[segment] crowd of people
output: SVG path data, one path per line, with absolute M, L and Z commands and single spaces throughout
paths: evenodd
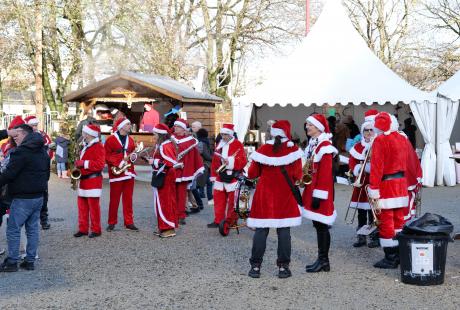
M 157 225 L 155 234 L 162 238 L 173 238 L 180 226 L 186 225 L 186 217 L 203 209 L 203 198 L 207 197 L 208 205 L 214 205 L 214 215 L 207 227 L 213 229 L 225 222 L 231 227 L 237 227 L 240 218 L 235 211 L 235 196 L 240 179 L 257 180 L 246 225 L 254 230 L 249 276 L 259 278 L 270 227 L 275 228 L 278 236 L 277 264 L 280 278 L 290 277 L 291 243 L 290 228 L 300 225 L 303 218 L 311 220 L 316 231 L 318 252 L 316 261 L 306 267 L 307 272 L 330 271 L 329 251 L 331 244 L 330 229 L 337 217 L 334 205 L 334 162 L 340 151 L 335 145 L 329 120 L 319 113 L 307 116 L 304 127 L 309 139 L 303 150 L 292 141 L 291 124 L 286 119 L 272 122 L 269 131 L 271 139 L 247 157 L 243 144 L 236 138 L 233 124 L 222 124 L 215 145 L 210 142 L 207 132 L 198 121 L 189 124 L 187 120 L 176 117 L 154 125 L 151 130 L 154 143 L 152 148 L 140 151 L 130 135 L 132 124 L 125 116 L 118 117 L 113 124 L 111 135 L 102 144 L 100 126 L 87 122 L 81 126 L 81 149 L 74 163 L 80 175 L 77 192 L 78 218 L 78 230 L 73 236 L 95 238 L 102 235 L 100 203 L 103 187 L 103 170 L 107 165 L 109 176 L 109 211 L 106 231 L 111 232 L 116 229 L 120 199 L 123 206 L 123 227 L 131 231 L 139 231 L 134 222 L 133 199 L 136 173 L 134 163 L 138 155 L 153 168 L 151 182 Z M 407 135 L 397 130 L 399 126 L 395 117 L 385 112 L 370 110 L 365 113 L 365 121 L 360 128 L 353 122 L 348 130 L 360 138 L 349 150 L 349 166 L 354 188 L 349 207 L 358 209 L 358 235 L 354 247 L 382 245 L 385 257 L 373 266 L 379 268 L 395 268 L 399 265 L 398 242 L 394 238 L 406 220 L 414 216 L 414 200 L 420 188 L 422 174 L 419 161 Z M 17 271 L 20 228 L 25 224 L 28 238 L 27 255 L 21 267 L 33 269 L 38 239 L 37 213 L 44 209 L 49 173 L 49 161 L 44 136 L 26 124 L 13 124 L 8 132 L 0 132 L 4 136 L 9 135 L 16 148 L 10 155 L 0 175 L 0 185 L 9 183 L 8 192 L 13 199 L 9 206 L 8 235 L 8 256 L 0 268 L 4 271 Z M 17 193 L 15 184 L 24 180 L 16 176 L 18 156 L 30 156 L 34 152 L 41 154 L 29 160 L 22 160 L 21 165 L 31 165 L 34 177 L 40 178 L 36 189 L 29 188 L 33 193 Z M 364 226 L 371 226 L 377 222 L 377 237 L 368 239 L 360 232 Z M 68 139 L 64 137 L 55 143 L 61 147 L 57 155 L 64 160 L 67 156 Z M 64 177 L 63 167 L 57 159 L 59 177 Z M 22 213 L 25 203 L 29 213 Z M 340 126 L 333 124 L 336 134 Z

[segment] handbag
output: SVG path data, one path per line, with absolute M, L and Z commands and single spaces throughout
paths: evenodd
M 224 170 L 224 171 L 219 172 L 220 179 L 225 183 L 230 183 L 234 180 L 233 179 L 237 178 L 239 171 L 233 171 L 229 176 L 226 171 L 228 170 Z
M 163 171 L 156 173 L 154 172 L 152 175 L 151 186 L 159 189 L 163 187 L 164 185 L 166 174 L 166 173 L 163 169 Z

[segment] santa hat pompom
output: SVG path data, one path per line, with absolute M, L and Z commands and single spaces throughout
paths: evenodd
M 391 131 L 391 118 L 389 114 L 385 112 L 380 112 L 376 117 L 374 127 L 378 129 L 383 132 L 384 132 L 385 135 L 388 135 Z

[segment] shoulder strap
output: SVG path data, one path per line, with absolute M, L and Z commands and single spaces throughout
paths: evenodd
M 288 175 L 286 170 L 285 166 L 280 166 L 281 171 L 287 182 L 290 188 L 292 193 L 298 204 L 298 205 L 303 206 L 302 197 L 301 197 L 299 189 L 292 183 L 292 181 Z

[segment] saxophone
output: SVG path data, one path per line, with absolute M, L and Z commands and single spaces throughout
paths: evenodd
M 314 150 L 313 148 L 312 154 L 306 161 L 302 168 L 302 169 L 303 174 L 301 180 L 296 181 L 295 185 L 302 187 L 303 187 L 312 183 L 313 173 L 313 166 L 316 148 L 316 146 Z

